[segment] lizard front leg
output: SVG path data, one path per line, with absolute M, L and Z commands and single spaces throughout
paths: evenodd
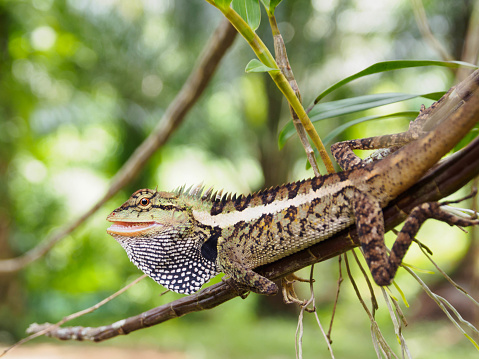
M 380 286 L 390 285 L 409 247 L 424 221 L 430 218 L 436 219 L 450 224 L 464 227 L 474 225 L 479 225 L 479 220 L 471 218 L 462 218 L 452 214 L 443 209 L 441 204 L 436 202 L 426 202 L 414 208 L 408 216 L 391 249 L 390 255 L 388 257 L 384 239 L 384 224 L 382 212 L 378 202 L 371 196 L 356 190 L 352 202 L 358 233 L 366 261 L 369 267 L 374 280 Z
M 331 151 L 336 161 L 344 171 L 361 167 L 367 164 L 368 162 L 381 159 L 387 155 L 399 149 L 408 143 L 417 139 L 422 132 L 412 131 L 411 129 L 401 133 L 367 138 L 345 141 L 336 143 L 331 146 Z M 369 161 L 363 160 L 352 151 L 357 149 L 362 150 L 371 150 L 386 149 L 389 151 L 384 154 L 380 153 L 376 153 L 372 155 Z
M 238 247 L 229 245 L 230 244 L 221 237 L 218 240 L 218 251 L 217 264 L 220 270 L 221 271 L 232 278 L 236 282 L 247 287 L 253 291 L 260 294 L 273 295 L 277 293 L 278 289 L 277 285 L 272 281 L 262 276 L 246 266 L 243 262 L 244 257 L 244 253 L 239 253 Z
M 429 115 L 434 108 L 448 96 L 452 89 L 451 88 L 445 96 L 426 109 L 423 104 L 418 116 L 415 120 L 411 122 L 407 131 L 400 133 L 359 139 L 340 142 L 336 143 L 331 146 L 331 151 L 336 161 L 343 170 L 348 170 L 361 167 L 372 161 L 379 160 L 396 151 L 405 145 L 417 139 L 427 132 Z M 377 151 L 365 160 L 363 160 L 354 154 L 353 150 L 380 150 L 385 149 L 381 152 Z

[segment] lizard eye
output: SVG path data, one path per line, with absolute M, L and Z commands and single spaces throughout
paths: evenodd
M 143 198 L 140 200 L 140 204 L 143 206 L 147 206 L 150 202 L 149 198 Z

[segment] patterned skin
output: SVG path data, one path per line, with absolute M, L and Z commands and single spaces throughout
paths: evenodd
M 278 288 L 275 283 L 256 273 L 253 269 L 299 251 L 328 238 L 354 223 L 357 227 L 364 255 L 376 284 L 383 285 L 390 284 L 411 242 L 422 223 L 428 218 L 436 218 L 452 225 L 466 226 L 479 224 L 478 220 L 461 218 L 448 213 L 438 204 L 428 202 L 412 211 L 388 256 L 384 240 L 384 223 L 381 209 L 401 193 L 413 185 L 479 121 L 479 70 L 428 109 L 422 109 L 420 116 L 404 134 L 350 141 L 333 146 L 332 151 L 338 162 L 347 171 L 286 184 L 245 196 L 222 195 L 200 187 L 189 190 L 180 189 L 173 192 L 161 192 L 145 189 L 135 192 L 123 205 L 112 212 L 107 219 L 114 223 L 107 231 L 123 246 L 132 262 L 153 279 L 173 291 L 188 294 L 193 293 L 218 272 L 223 272 L 239 283 L 261 294 L 275 294 Z M 395 152 L 376 162 L 365 163 L 352 154 L 351 148 L 374 149 L 388 145 L 388 137 L 392 146 L 402 146 Z M 430 122 L 439 123 L 429 130 Z

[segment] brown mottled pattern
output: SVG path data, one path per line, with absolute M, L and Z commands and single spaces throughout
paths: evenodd
M 295 182 L 261 191 L 247 196 L 214 195 L 209 191 L 202 197 L 201 188 L 173 193 L 144 190 L 136 191 L 126 203 L 111 213 L 108 220 L 116 223 L 108 230 L 123 246 L 134 263 L 155 280 L 173 290 L 183 293 L 195 291 L 218 271 L 222 271 L 238 282 L 260 293 L 273 294 L 278 289 L 274 283 L 253 271 L 256 267 L 282 258 L 330 237 L 355 221 L 366 259 L 375 280 L 379 285 L 389 285 L 417 230 L 426 218 L 433 217 L 451 224 L 468 225 L 479 224 L 478 220 L 465 220 L 449 214 L 436 204 L 426 204 L 415 209 L 411 214 L 388 256 L 384 241 L 384 223 L 381 209 L 392 199 L 411 186 L 464 136 L 479 121 L 479 70 L 447 96 L 457 96 L 451 107 L 447 107 L 449 101 L 440 100 L 429 110 L 421 109 L 420 124 L 412 124 L 408 132 L 387 137 L 395 146 L 416 138 L 428 123 L 421 122 L 440 123 L 428 133 L 380 161 L 364 165 L 349 155 L 351 148 L 384 146 L 386 137 L 348 142 L 346 146 L 335 146 L 335 154 L 347 159 L 337 159 L 346 168 L 354 168 L 341 173 Z M 461 100 L 470 96 L 475 96 L 465 103 Z
M 361 239 L 361 243 L 366 261 L 377 284 L 382 285 L 389 285 L 392 278 L 389 274 L 387 265 L 388 259 L 386 248 L 384 244 L 384 224 L 381 207 L 375 198 L 365 193 L 356 190 L 353 199 L 353 209 L 355 214 L 358 233 Z
M 287 198 L 291 199 L 295 197 L 296 197 L 301 186 L 304 182 L 305 181 L 301 181 L 299 182 L 295 182 L 285 185 L 284 187 L 287 193 Z
M 251 194 L 250 194 L 246 196 L 244 196 L 242 195 L 237 198 L 234 204 L 236 211 L 241 211 L 248 207 L 250 203 L 251 199 Z
M 222 236 L 224 240 L 221 245 L 219 259 L 219 268 L 231 275 L 238 281 L 244 283 L 244 279 L 237 274 L 229 273 L 228 266 L 232 265 L 230 258 L 237 258 L 242 268 L 252 269 L 263 264 L 271 262 L 307 247 L 328 237 L 351 224 L 353 220 L 352 213 L 347 201 L 352 192 L 346 189 L 343 193 L 333 193 L 311 201 L 298 206 L 289 206 L 281 210 L 263 215 L 251 222 L 239 221 L 232 226 L 222 230 Z M 310 187 L 310 180 L 285 185 L 285 187 L 292 187 L 299 193 L 302 186 Z M 271 196 L 282 191 L 277 187 L 261 193 L 261 196 Z M 338 180 L 338 176 L 333 175 L 325 178 Z M 256 287 L 261 292 L 265 292 L 260 288 Z M 283 199 L 289 199 L 288 195 Z M 249 276 L 255 276 L 252 272 Z

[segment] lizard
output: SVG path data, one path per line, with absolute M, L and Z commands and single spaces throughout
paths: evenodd
M 452 89 L 427 109 L 422 109 L 416 121 L 425 123 L 410 126 L 410 130 L 400 134 L 344 142 L 332 146 L 332 153 L 344 171 L 289 183 L 247 195 L 227 195 L 199 186 L 188 189 L 182 187 L 172 192 L 144 189 L 138 190 L 123 204 L 106 217 L 112 224 L 107 230 L 123 247 L 131 261 L 141 270 L 161 285 L 178 293 L 189 294 L 197 291 L 216 274 L 223 272 L 237 283 L 257 293 L 271 295 L 278 291 L 277 284 L 253 270 L 259 266 L 273 262 L 331 237 L 340 230 L 356 224 L 363 253 L 374 280 L 380 286 L 390 285 L 420 225 L 428 218 L 434 218 L 450 224 L 464 227 L 479 224 L 478 219 L 459 217 L 444 210 L 439 203 L 425 203 L 412 210 L 388 255 L 384 239 L 384 222 L 382 210 L 389 202 L 414 184 L 467 134 L 479 121 L 479 69 L 470 77 Z M 389 145 L 398 147 L 395 151 L 384 158 L 368 163 L 353 154 L 352 149 L 361 147 L 372 149 Z

